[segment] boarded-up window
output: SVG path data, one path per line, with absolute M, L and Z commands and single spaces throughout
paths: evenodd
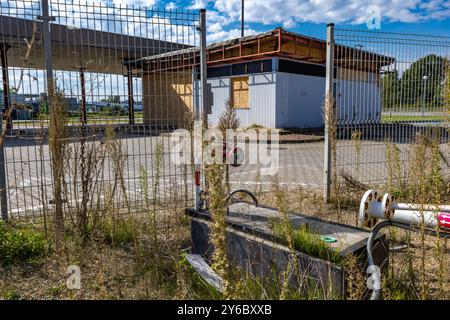
M 233 108 L 244 109 L 249 109 L 249 77 L 247 76 L 245 77 L 237 77 L 231 79 L 231 100 Z
M 172 88 L 173 88 L 176 94 L 187 107 L 192 111 L 192 83 L 191 83 L 185 82 L 187 83 L 180 83 L 172 84 Z M 183 79 L 175 79 L 175 81 L 183 82 L 182 81 Z M 191 79 L 186 79 L 189 80 Z

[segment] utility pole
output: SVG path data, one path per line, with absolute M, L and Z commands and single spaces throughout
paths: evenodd
M 244 37 L 244 0 L 241 0 L 241 37 Z

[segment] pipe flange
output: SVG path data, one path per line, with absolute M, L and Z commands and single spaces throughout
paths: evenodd
M 377 220 L 377 219 L 371 216 L 370 213 L 370 209 L 373 203 L 379 201 L 377 202 L 381 202 L 382 200 L 381 196 L 379 196 L 378 192 L 374 190 L 368 190 L 364 195 L 361 200 L 358 219 L 361 224 L 365 227 L 371 228 L 372 227 L 376 224 Z
M 393 218 L 395 213 L 394 204 L 394 199 L 392 195 L 388 193 L 387 193 L 383 196 L 382 203 L 382 211 L 386 219 L 391 219 Z

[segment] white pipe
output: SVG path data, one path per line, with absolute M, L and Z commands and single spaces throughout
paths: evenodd
M 450 230 L 450 213 L 435 209 L 446 208 L 450 206 L 433 206 L 429 205 L 423 206 L 415 204 L 396 204 L 391 194 L 386 193 L 383 197 L 379 192 L 372 190 L 368 190 L 364 195 L 361 201 L 358 220 L 366 227 L 373 227 L 376 223 L 378 219 L 389 220 L 412 226 L 422 226 L 422 222 L 426 228 L 431 228 L 433 229 L 439 226 Z
M 394 208 L 397 210 L 404 210 L 425 211 L 446 212 L 450 213 L 450 206 L 448 205 L 437 205 L 439 206 L 433 205 L 428 205 L 430 204 L 423 205 L 404 203 L 397 203 Z
M 390 220 L 409 225 L 421 226 L 423 222 L 425 227 L 435 229 L 438 225 L 438 218 L 437 220 L 438 215 L 436 212 L 430 211 L 425 211 L 403 210 L 395 210 L 394 216 Z

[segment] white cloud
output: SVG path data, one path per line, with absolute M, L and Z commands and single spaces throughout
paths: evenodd
M 217 32 L 212 32 L 208 34 L 207 39 L 210 43 L 223 41 L 228 39 L 232 39 L 239 38 L 241 35 L 241 30 L 239 29 L 222 30 L 224 29 L 221 30 Z M 258 32 L 252 29 L 246 29 L 244 35 L 247 36 L 257 34 Z
M 382 17 L 385 21 L 416 22 L 430 19 L 443 18 L 448 14 L 449 2 L 444 0 L 431 0 L 427 1 L 413 0 L 306 0 L 245 0 L 245 16 L 247 22 L 253 22 L 265 24 L 279 24 L 288 28 L 294 27 L 296 23 L 307 22 L 326 23 L 330 22 L 343 23 L 365 23 L 368 17 L 367 8 L 372 5 L 380 6 Z M 240 14 L 240 4 L 241 0 L 216 0 L 214 3 L 214 9 L 220 14 L 238 21 Z
M 192 9 L 204 9 L 206 8 L 209 1 L 210 0 L 193 0 L 191 5 L 187 8 Z
M 177 8 L 177 6 L 174 2 L 170 2 L 166 5 L 165 9 L 166 7 L 166 10 L 173 10 Z
M 265 25 L 278 25 L 288 29 L 292 29 L 304 22 L 327 23 L 331 22 L 344 23 L 365 24 L 370 15 L 366 8 L 375 5 L 380 7 L 383 21 L 416 22 L 434 19 L 444 19 L 450 16 L 450 1 L 445 0 L 300 0 L 245 0 L 245 21 L 254 29 L 246 28 L 246 34 L 251 34 L 268 29 L 256 30 L 252 23 L 259 23 Z M 193 43 L 195 30 L 191 27 L 178 27 L 173 25 L 173 21 L 158 23 L 153 26 L 149 22 L 150 17 L 146 11 L 142 10 L 129 11 L 105 6 L 100 9 L 92 7 L 88 10 L 80 10 L 79 6 L 85 0 L 66 0 L 69 5 L 65 6 L 51 3 L 52 7 L 58 6 L 68 11 L 57 14 L 60 23 L 104 30 L 115 32 L 152 37 L 156 26 L 161 34 L 155 35 L 166 37 L 175 41 L 182 37 L 181 42 Z M 110 3 L 123 6 L 128 5 L 153 6 L 165 5 L 166 9 L 175 9 L 181 6 L 196 10 L 207 7 L 208 42 L 219 41 L 240 36 L 239 23 L 241 12 L 241 0 L 193 0 L 164 2 L 160 0 L 92 0 L 97 2 Z M 31 7 L 30 3 L 38 3 L 27 0 L 18 0 L 14 2 L 4 0 L 0 0 L 2 4 L 18 8 L 25 7 Z M 102 19 L 103 15 L 114 16 L 110 23 L 105 21 L 111 18 Z M 192 40 L 186 39 L 186 32 Z
M 119 6 L 134 6 L 151 7 L 156 5 L 158 1 L 159 0 L 112 0 L 113 4 Z

